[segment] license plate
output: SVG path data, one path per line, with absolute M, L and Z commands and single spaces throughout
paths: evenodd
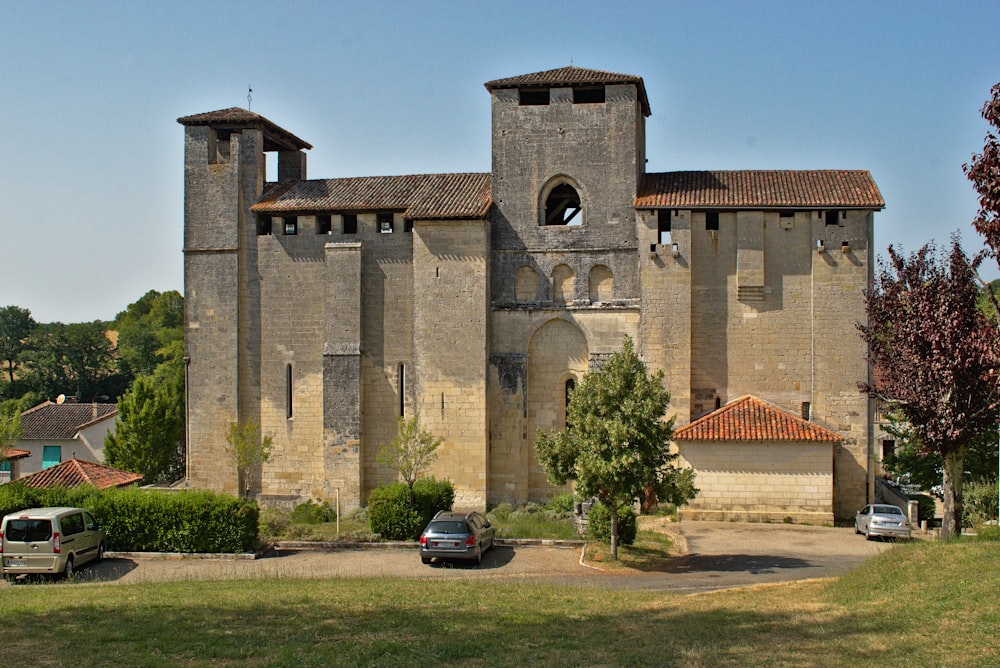
M 6 560 L 6 567 L 23 567 L 27 566 L 26 559 L 10 558 Z

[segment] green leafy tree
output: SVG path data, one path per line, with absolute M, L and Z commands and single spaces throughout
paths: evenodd
M 894 437 L 896 441 L 895 452 L 888 455 L 883 462 L 883 467 L 886 473 L 895 477 L 905 477 L 912 484 L 923 490 L 930 490 L 942 484 L 943 476 L 943 460 L 937 452 L 928 453 L 901 413 L 897 411 L 886 415 L 886 422 L 883 426 L 886 433 Z M 963 484 L 995 480 L 997 476 L 998 463 L 997 448 L 997 434 L 994 428 L 971 441 L 966 451 L 963 464 Z
M 117 347 L 122 363 L 130 374 L 135 376 L 152 374 L 158 365 L 166 361 L 172 344 L 183 341 L 183 298 L 177 291 L 159 292 L 151 290 L 118 314 L 112 326 L 118 333 Z
M 54 323 L 38 326 L 31 335 L 29 343 L 30 353 L 26 355 L 25 381 L 34 389 L 51 398 L 59 394 L 75 394 L 80 401 L 104 400 L 114 400 L 123 393 L 128 383 L 128 378 L 121 372 L 113 345 L 108 337 L 106 324 L 98 320 L 87 323 Z
M 16 387 L 15 370 L 22 361 L 23 355 L 27 348 L 27 341 L 37 325 L 29 310 L 12 305 L 0 308 L 0 359 L 7 364 L 8 380 L 10 387 L 7 393 L 8 398 L 16 398 Z
M 612 355 L 601 370 L 586 374 L 571 395 L 567 411 L 567 429 L 536 435 L 535 445 L 538 457 L 551 483 L 558 485 L 575 482 L 577 494 L 583 498 L 596 497 L 609 509 L 611 520 L 611 559 L 617 559 L 619 509 L 642 497 L 649 487 L 672 496 L 672 500 L 686 501 L 693 497 L 697 490 L 666 489 L 680 478 L 674 475 L 676 454 L 670 452 L 674 419 L 664 420 L 671 396 L 663 384 L 663 370 L 651 376 L 633 348 L 632 340 L 626 337 L 620 350 Z
M 236 466 L 242 497 L 248 498 L 257 481 L 258 470 L 263 463 L 269 461 L 273 440 L 271 435 L 262 435 L 260 426 L 254 419 L 248 419 L 243 421 L 230 423 L 227 428 L 226 435 L 227 448 Z
M 0 413 L 0 463 L 6 461 L 9 451 L 13 444 L 19 440 L 21 435 L 20 412 L 14 411 L 2 410 Z
M 376 456 L 376 462 L 390 468 L 396 472 L 400 480 L 406 484 L 409 490 L 409 500 L 411 507 L 414 503 L 413 487 L 418 478 L 427 473 L 437 456 L 436 452 L 441 443 L 441 441 L 419 427 L 419 416 L 416 414 L 408 420 L 401 416 L 398 419 L 398 434 L 391 443 L 381 446 Z
M 906 258 L 889 246 L 889 264 L 880 261 L 872 289 L 864 297 L 869 322 L 858 326 L 869 350 L 869 360 L 875 371 L 873 384 L 861 384 L 861 389 L 903 416 L 922 446 L 921 455 L 940 455 L 943 472 L 944 515 L 941 536 L 959 536 L 962 524 L 962 488 L 965 457 L 971 443 L 994 431 L 999 403 L 997 378 L 1000 367 L 1000 332 L 977 307 L 978 289 L 974 271 L 957 240 L 953 239 L 949 254 L 939 260 L 932 243 Z
M 158 384 L 152 376 L 139 376 L 130 388 L 118 401 L 118 415 L 115 433 L 108 433 L 105 438 L 105 460 L 110 466 L 141 474 L 147 482 L 170 482 L 180 479 L 184 473 L 184 428 L 183 397 L 179 388 L 172 384 Z

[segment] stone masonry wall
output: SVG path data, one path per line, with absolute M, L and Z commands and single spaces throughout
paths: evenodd
M 700 491 L 698 496 L 680 511 L 682 519 L 696 519 L 758 521 L 782 521 L 789 517 L 795 522 L 833 523 L 833 476 L 830 468 L 831 444 L 779 443 L 757 443 L 743 444 L 686 442 L 681 445 L 681 465 L 694 467 L 697 472 L 696 485 Z
M 486 509 L 488 475 L 486 393 L 489 235 L 486 221 L 461 220 L 457 221 L 418 221 L 413 234 L 413 270 L 414 340 L 417 390 L 416 403 L 423 428 L 443 441 L 432 473 L 438 477 L 451 479 L 456 489 L 455 508 Z

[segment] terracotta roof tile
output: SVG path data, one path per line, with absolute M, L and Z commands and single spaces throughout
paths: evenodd
M 33 488 L 66 487 L 70 488 L 86 484 L 102 489 L 127 486 L 138 483 L 143 479 L 141 475 L 116 469 L 92 462 L 79 460 L 74 458 L 62 462 L 57 465 L 29 475 L 19 479 L 27 486 Z
M 746 396 L 730 403 L 711 413 L 675 431 L 674 441 L 753 442 L 822 442 L 835 443 L 840 442 L 844 439 L 834 431 L 803 419 L 787 411 L 752 396 Z
M 484 84 L 488 91 L 503 88 L 561 86 L 579 86 L 607 84 L 634 84 L 637 88 L 644 115 L 648 117 L 651 113 L 648 99 L 642 78 L 638 76 L 569 66 L 561 68 L 489 81 Z
M 21 459 L 30 456 L 32 452 L 16 448 L 9 448 L 4 459 L 9 461 L 10 460 Z
M 21 413 L 22 440 L 56 439 L 72 439 L 80 429 L 97 421 L 117 416 L 117 405 L 106 403 L 71 403 L 57 404 L 47 401 Z
M 734 171 L 696 171 L 649 173 L 644 176 L 635 203 L 636 208 L 738 209 L 783 208 L 795 209 L 838 208 L 883 209 L 885 204 L 880 192 L 869 172 L 865 170 L 738 170 Z
M 232 129 L 241 128 L 249 128 L 261 130 L 274 144 L 266 147 L 266 150 L 289 150 L 312 149 L 311 145 L 293 134 L 264 117 L 251 111 L 236 107 L 224 109 L 177 118 L 177 122 L 186 126 L 209 126 Z
M 401 211 L 407 219 L 448 219 L 485 218 L 492 204 L 491 175 L 484 173 L 461 173 L 345 178 L 274 183 L 265 192 L 261 201 L 252 206 L 252 211 L 273 214 L 324 211 Z

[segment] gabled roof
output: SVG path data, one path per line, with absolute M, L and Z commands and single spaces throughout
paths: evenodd
M 9 448 L 4 458 L 0 459 L 0 461 L 8 461 L 25 458 L 31 455 L 31 451 L 15 448 Z
M 104 403 L 68 403 L 58 404 L 48 401 L 21 413 L 21 440 L 60 439 L 72 439 L 82 429 L 96 422 L 116 417 L 118 412 L 116 404 Z
M 72 458 L 50 468 L 22 477 L 19 481 L 32 488 L 43 488 L 58 487 L 71 488 L 86 484 L 102 489 L 132 485 L 141 481 L 144 477 L 138 474 L 119 470 L 108 466 Z
M 519 88 L 602 85 L 613 84 L 632 84 L 636 85 L 644 116 L 648 117 L 651 113 L 648 99 L 642 78 L 638 76 L 569 66 L 561 68 L 489 81 L 484 84 L 488 91 L 504 88 Z
M 674 441 L 751 442 L 796 442 L 837 443 L 842 441 L 843 437 L 831 430 L 803 419 L 785 410 L 749 395 L 732 402 L 674 432 Z
M 177 122 L 186 126 L 209 126 L 221 129 L 242 129 L 247 128 L 261 130 L 265 136 L 265 151 L 312 149 L 311 145 L 293 134 L 264 117 L 251 111 L 236 107 L 224 109 L 177 118 Z
M 306 213 L 322 211 L 356 212 L 361 211 L 401 211 L 406 219 L 480 219 L 486 217 L 492 205 L 491 175 L 486 173 L 457 173 L 343 178 L 334 179 L 281 182 L 269 185 L 259 202 L 251 207 L 252 211 L 279 215 L 285 213 Z
M 882 209 L 885 204 L 880 192 L 869 172 L 865 170 L 738 170 L 734 171 L 690 171 L 644 174 L 635 203 L 635 208 L 730 209 Z

